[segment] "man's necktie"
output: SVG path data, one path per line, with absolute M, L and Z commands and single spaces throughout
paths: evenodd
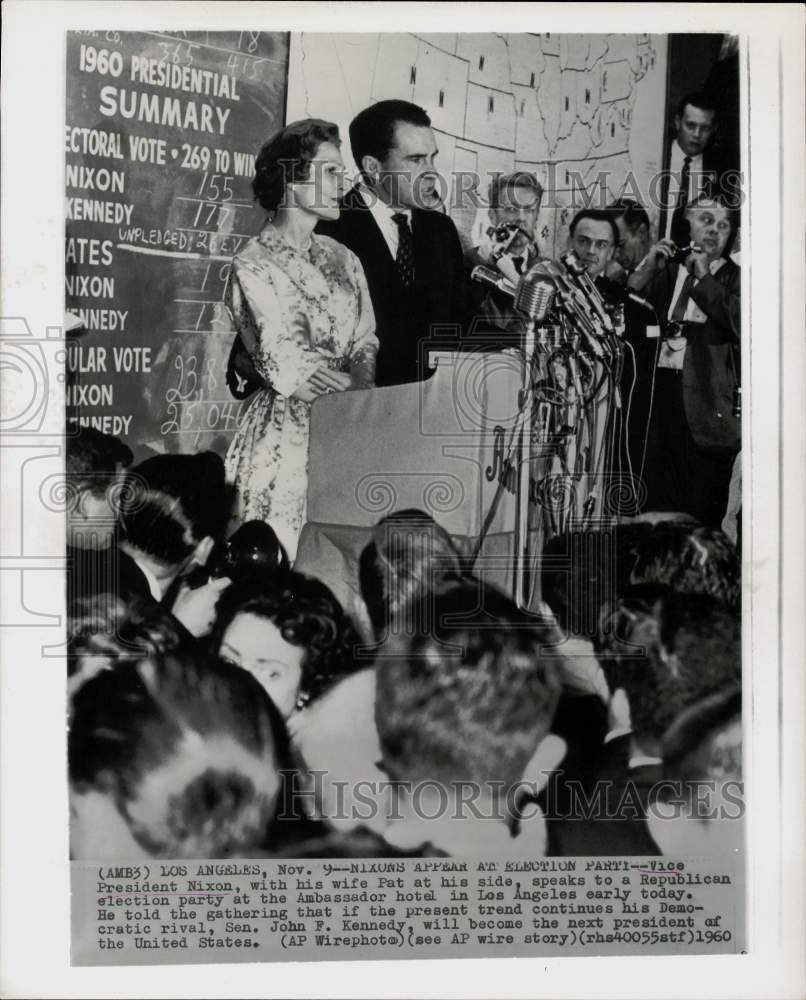
M 684 210 L 689 200 L 690 172 L 691 157 L 687 155 L 684 159 L 680 177 L 680 188 L 677 201 L 677 207 Z
M 678 246 L 686 245 L 690 242 L 689 235 L 689 229 L 685 217 L 685 212 L 689 199 L 690 176 L 691 156 L 685 156 L 680 176 L 680 184 L 676 207 L 674 211 L 670 236 Z
M 677 300 L 673 309 L 671 319 L 674 322 L 683 322 L 690 299 L 692 290 L 696 282 L 696 278 L 690 272 L 686 277 Z
M 413 235 L 407 217 L 404 213 L 395 213 L 392 217 L 398 228 L 398 246 L 396 258 L 396 266 L 402 282 L 406 288 L 410 288 L 414 280 L 414 258 Z

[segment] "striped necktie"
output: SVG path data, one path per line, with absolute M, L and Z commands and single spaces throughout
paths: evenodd
M 407 217 L 404 213 L 395 213 L 392 217 L 398 228 L 398 246 L 396 258 L 397 269 L 404 287 L 408 289 L 414 284 L 414 256 L 413 235 Z
M 670 235 L 673 241 L 680 247 L 690 242 L 689 229 L 685 216 L 685 211 L 689 201 L 690 174 L 691 156 L 685 156 L 680 176 L 680 186 L 677 199 L 677 203 L 674 211 Z

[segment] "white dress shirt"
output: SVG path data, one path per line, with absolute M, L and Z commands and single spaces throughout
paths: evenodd
M 670 238 L 672 219 L 680 191 L 680 179 L 686 155 L 675 138 L 672 143 L 670 156 L 669 169 L 670 174 L 667 203 L 668 208 L 665 225 L 664 237 Z M 689 182 L 688 201 L 690 202 L 701 193 L 704 181 L 703 170 L 703 154 L 691 158 L 689 168 Z
M 658 360 L 658 367 L 682 370 L 685 358 L 686 336 L 665 339 L 662 344 Z M 672 319 L 673 313 L 689 273 L 684 265 L 679 265 L 676 280 L 667 315 L 668 320 Z M 689 298 L 683 320 L 688 323 L 703 323 L 707 322 L 707 317 L 692 298 Z M 710 263 L 709 268 L 711 274 L 715 275 L 725 263 L 725 258 L 719 258 Z M 694 279 L 693 288 L 699 283 L 699 279 Z
M 399 240 L 399 234 L 398 225 L 391 216 L 404 213 L 411 228 L 411 209 L 394 209 L 385 203 L 361 181 L 357 186 L 357 190 L 368 207 L 371 214 L 382 234 L 393 259 L 396 259 Z

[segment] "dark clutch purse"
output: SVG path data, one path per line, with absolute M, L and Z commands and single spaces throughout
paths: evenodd
M 243 400 L 251 396 L 254 392 L 263 387 L 263 382 L 252 361 L 243 343 L 240 334 L 237 334 L 233 343 L 227 364 L 226 383 L 233 397 L 238 400 Z

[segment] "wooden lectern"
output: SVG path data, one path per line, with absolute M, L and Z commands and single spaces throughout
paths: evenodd
M 295 567 L 323 578 L 353 612 L 357 588 L 357 560 L 378 520 L 398 509 L 417 508 L 429 513 L 453 537 L 463 554 L 472 553 L 492 505 L 496 509 L 475 567 L 477 574 L 511 592 L 513 541 L 516 513 L 516 468 L 505 460 L 517 419 L 523 375 L 522 355 L 517 350 L 500 353 L 433 352 L 430 359 L 436 373 L 423 382 L 324 396 L 312 406 L 307 513 Z
M 539 610 L 539 558 L 547 538 L 574 528 L 602 527 L 614 518 L 608 496 L 624 486 L 613 471 L 614 416 L 619 400 L 601 362 L 591 366 L 586 393 L 576 367 L 556 372 L 556 355 L 545 340 L 536 347 L 532 376 L 526 377 L 522 352 L 486 353 L 432 352 L 435 374 L 425 382 L 324 396 L 312 407 L 307 514 L 295 567 L 325 579 L 350 611 L 359 613 L 357 560 L 378 520 L 392 512 L 415 507 L 432 515 L 468 557 L 477 554 L 474 573 L 510 592 L 520 606 Z M 519 477 L 521 434 L 527 439 L 528 474 Z M 525 384 L 532 387 L 528 398 L 521 393 Z

